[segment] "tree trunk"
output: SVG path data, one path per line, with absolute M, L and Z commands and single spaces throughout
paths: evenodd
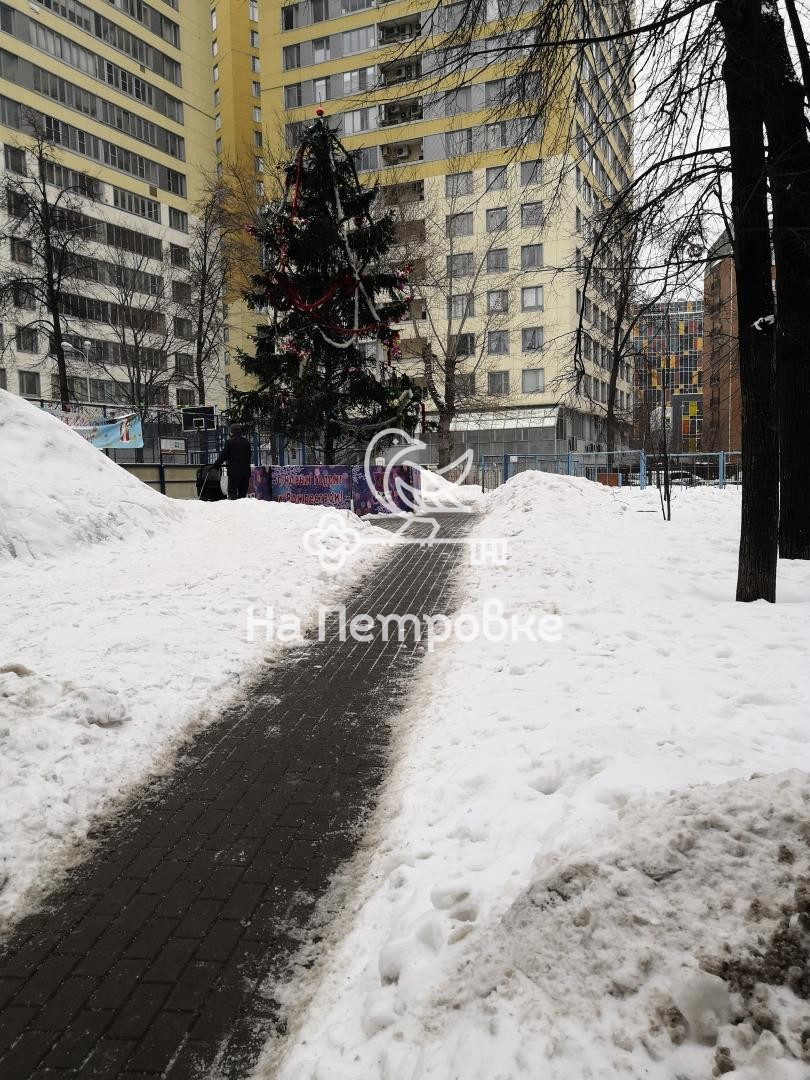
M 741 601 L 765 600 L 775 602 L 778 516 L 778 454 L 772 326 L 755 322 L 773 315 L 770 244 L 765 173 L 762 93 L 757 71 L 761 62 L 761 22 L 757 0 L 721 0 L 716 9 L 725 36 L 726 58 L 723 66 L 730 134 L 733 226 L 737 290 L 742 416 L 742 512 L 736 600 Z
M 780 15 L 772 2 L 763 6 L 765 66 L 762 73 L 767 82 L 763 98 L 768 145 L 768 169 L 771 185 L 774 260 L 776 267 L 776 318 L 775 337 L 780 476 L 779 554 L 784 558 L 810 559 L 810 442 L 807 436 L 807 408 L 810 401 L 810 364 L 807 353 L 810 342 L 810 308 L 807 291 L 810 280 L 810 150 L 804 118 L 804 91 L 793 70 Z
M 445 467 L 451 463 L 453 459 L 453 443 L 450 427 L 452 419 L 452 414 L 450 410 L 445 409 L 440 411 L 439 410 L 437 428 L 438 460 L 438 465 L 440 469 Z
M 53 329 L 52 352 L 57 365 L 60 398 L 63 410 L 70 400 L 67 369 L 61 323 L 61 316 L 58 293 L 55 284 L 55 262 L 52 244 L 52 224 L 51 208 L 47 198 L 47 190 L 46 161 L 44 155 L 40 152 L 37 162 L 41 194 L 41 219 L 43 230 L 43 256 L 45 276 L 46 305 Z

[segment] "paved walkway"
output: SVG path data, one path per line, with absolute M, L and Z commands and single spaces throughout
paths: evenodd
M 165 780 L 147 790 L 117 819 L 101 830 L 92 859 L 73 874 L 43 911 L 24 920 L 0 954 L 0 1077 L 5 1080 L 79 1077 L 83 1080 L 223 1077 L 245 1078 L 269 1034 L 278 1028 L 277 1004 L 261 992 L 262 981 L 281 980 L 332 874 L 352 852 L 386 767 L 390 719 L 400 707 L 423 649 L 412 641 L 340 642 L 334 624 L 325 642 L 314 641 L 293 652 L 252 689 L 249 700 L 200 734 Z M 455 564 L 468 553 L 464 544 L 398 547 L 356 588 L 347 604 L 348 614 L 452 613 Z M 441 515 L 441 538 L 460 537 L 471 527 L 471 514 Z

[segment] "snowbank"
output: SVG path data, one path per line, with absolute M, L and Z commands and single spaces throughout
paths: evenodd
M 0 586 L 5 602 L 0 641 L 0 790 L 4 795 L 0 826 L 0 919 L 23 910 L 25 890 L 49 879 L 55 864 L 75 857 L 93 817 L 171 759 L 178 741 L 194 724 L 216 719 L 225 703 L 279 650 L 276 641 L 247 641 L 247 607 L 263 617 L 267 608 L 305 618 L 376 556 L 376 547 L 358 544 L 344 572 L 328 577 L 301 543 L 305 531 L 318 525 L 322 511 L 304 506 L 247 501 L 209 504 L 173 501 L 145 487 L 60 422 L 18 398 L 0 392 L 0 458 L 3 462 Z M 369 528 L 349 514 L 352 527 Z
M 756 896 L 769 913 L 788 900 L 807 863 L 808 790 L 804 774 L 773 778 L 788 769 L 810 770 L 810 731 L 807 726 L 810 566 L 782 564 L 778 605 L 733 603 L 740 503 L 738 491 L 691 490 L 675 493 L 671 523 L 662 522 L 655 492 L 617 491 L 582 480 L 526 472 L 490 495 L 478 536 L 507 539 L 507 564 L 468 568 L 463 613 L 479 618 L 487 600 L 499 599 L 506 619 L 556 614 L 564 620 L 560 641 L 447 641 L 427 659 L 416 698 L 400 721 L 398 758 L 366 849 L 361 881 L 332 948 L 302 995 L 289 1003 L 294 1029 L 286 1045 L 270 1046 L 258 1075 L 277 1080 L 485 1080 L 501 1077 L 558 1080 L 644 1076 L 650 1080 L 708 1080 L 724 1045 L 743 1076 L 792 1080 L 808 1071 L 798 1057 L 807 1012 L 783 985 L 762 992 L 786 1045 L 762 1034 L 768 1018 L 727 1025 L 755 1005 L 698 973 L 700 954 L 740 955 L 772 932 L 772 915 L 756 924 L 747 914 Z M 711 1038 L 700 1016 L 714 1010 L 719 1033 Z M 683 1015 L 696 1017 L 684 1025 L 670 1008 L 667 993 Z M 796 863 L 780 862 L 779 844 L 788 846 Z
M 58 418 L 5 391 L 0 391 L 0 449 L 2 453 L 2 483 L 0 487 L 0 560 L 9 557 L 30 561 L 58 556 L 69 549 L 106 540 L 137 536 L 148 539 L 168 524 L 184 519 L 183 505 L 163 497 L 89 445 Z

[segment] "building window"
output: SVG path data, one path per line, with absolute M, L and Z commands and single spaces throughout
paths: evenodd
M 193 328 L 191 319 L 180 317 L 174 317 L 174 330 L 177 337 L 184 340 L 193 340 Z
M 260 97 L 261 93 L 261 86 L 259 82 L 254 80 L 252 83 L 252 96 L 256 97 Z
M 530 186 L 542 183 L 542 160 L 537 160 L 522 162 L 520 167 L 521 171 L 521 184 L 524 186 Z
M 444 115 L 449 117 L 460 113 L 472 111 L 471 87 L 462 87 L 452 90 L 446 91 L 444 97 Z
M 472 153 L 473 145 L 473 134 L 471 128 L 454 131 L 445 133 L 444 137 L 446 157 L 452 158 Z
M 486 267 L 488 272 L 503 272 L 509 269 L 508 248 L 492 248 L 487 252 L 486 261 Z
M 217 87 L 214 91 L 213 98 L 213 102 L 215 107 L 220 106 L 221 102 L 221 90 Z
M 448 318 L 453 319 L 462 319 L 468 316 L 474 316 L 474 298 L 473 294 L 454 294 L 449 298 L 448 305 Z
M 11 256 L 12 261 L 29 265 L 33 265 L 33 248 L 30 241 L 16 238 L 12 238 L 10 242 Z
M 214 32 L 217 30 L 217 13 L 215 8 L 210 11 L 210 21 L 211 31 Z
M 172 207 L 169 207 L 169 224 L 172 229 L 188 233 L 188 216 L 186 212 Z
M 543 202 L 524 203 L 521 207 L 521 225 L 525 227 L 534 226 L 541 226 L 543 223 Z
M 324 21 L 328 18 L 328 0 L 311 0 L 312 19 L 313 23 L 318 23 Z
M 177 353 L 175 356 L 175 374 L 189 376 L 194 375 L 194 359 L 192 355 L 187 353 Z
M 7 374 L 5 368 L 0 367 L 0 390 L 7 390 Z
M 446 235 L 449 237 L 468 236 L 473 234 L 473 214 L 469 212 L 446 216 Z
M 262 117 L 261 112 L 261 108 L 257 106 L 254 106 L 252 111 L 253 119 L 253 123 L 261 123 Z
M 521 332 L 522 338 L 522 351 L 525 352 L 542 350 L 544 341 L 543 327 L 530 327 L 528 328 L 523 328 Z
M 330 89 L 330 81 L 329 77 L 324 77 L 314 80 L 313 86 L 315 101 L 320 102 L 329 100 L 331 96 Z
M 263 144 L 263 136 L 261 131 L 254 131 L 254 140 L 253 140 L 255 148 L 262 148 Z
M 455 385 L 456 395 L 458 399 L 468 399 L 473 397 L 475 393 L 475 377 L 474 373 L 457 373 L 455 377 Z M 472 338 L 472 335 L 461 335 L 460 337 L 468 336 Z M 460 351 L 456 355 L 463 355 Z
M 301 23 L 300 14 L 300 4 L 285 5 L 281 9 L 281 24 L 283 32 L 295 29 L 299 27 Z
M 458 278 L 472 276 L 474 272 L 474 258 L 473 253 L 460 253 L 447 256 L 447 266 L 448 274 L 453 278 Z
M 506 85 L 504 78 L 485 82 L 485 105 L 489 106 L 502 104 Z
M 41 397 L 41 387 L 40 374 L 37 372 L 19 370 L 18 372 L 19 386 L 19 394 L 24 397 Z
M 215 152 L 217 156 L 222 155 L 222 146 L 223 148 L 222 140 L 219 136 L 215 141 Z
M 249 46 L 252 48 L 259 48 L 259 30 L 249 29 Z
M 543 286 L 522 287 L 521 294 L 521 306 L 523 311 L 539 310 L 543 309 Z
M 544 391 L 544 369 L 523 369 L 521 379 L 522 393 L 538 393 Z
M 248 7 L 249 20 L 251 21 L 258 22 L 259 14 L 259 9 L 258 0 L 249 0 Z
M 297 44 L 288 46 L 283 49 L 283 56 L 284 70 L 298 69 L 301 65 L 300 58 L 300 45 Z
M 264 173 L 264 159 L 259 156 L 254 156 L 254 168 L 257 173 Z
M 189 282 L 176 280 L 172 282 L 172 296 L 173 300 L 179 303 L 189 303 L 191 299 L 191 286 Z
M 5 165 L 7 170 L 20 175 L 27 175 L 26 156 L 24 150 L 16 147 L 6 145 L 4 149 Z
M 288 85 L 284 88 L 285 108 L 290 109 L 300 107 L 302 103 L 302 83 L 297 83 Z
M 39 344 L 38 335 L 35 329 L 28 327 L 21 327 L 17 329 L 15 336 L 15 347 L 17 351 L 29 353 L 39 353 Z
M 180 407 L 191 406 L 196 405 L 196 396 L 195 391 L 191 388 L 181 387 L 177 387 L 176 392 L 177 405 Z
M 487 167 L 486 174 L 486 191 L 497 190 L 505 190 L 507 181 L 507 166 Z
M 540 269 L 544 266 L 543 248 L 543 244 L 533 244 L 521 246 L 521 268 L 525 270 L 536 269 Z
M 487 232 L 494 232 L 505 228 L 507 224 L 507 207 L 498 207 L 486 210 L 486 226 Z
M 502 330 L 488 331 L 488 353 L 491 355 L 506 355 L 509 351 L 509 336 L 508 331 Z
M 342 36 L 343 52 L 344 56 L 374 48 L 376 44 L 376 29 L 374 25 L 343 32 Z
M 214 39 L 211 46 L 212 56 L 217 57 L 218 55 L 218 40 Z
M 445 178 L 445 187 L 446 197 L 451 198 L 457 196 L 468 195 L 472 194 L 473 188 L 473 172 L 449 173 Z
M 214 82 L 217 82 L 219 78 L 219 65 L 215 64 L 212 68 L 212 78 Z
M 508 290 L 491 290 L 487 292 L 487 312 L 491 314 L 496 313 L 504 313 L 508 311 L 508 307 L 509 295 Z
M 170 259 L 172 266 L 183 269 L 188 269 L 189 265 L 189 249 L 181 245 L 170 244 Z
M 504 396 L 509 394 L 509 370 L 493 371 L 488 373 L 488 394 L 491 396 Z
M 255 74 L 260 73 L 260 60 L 258 56 L 251 56 L 251 71 Z
M 495 149 L 502 148 L 508 145 L 508 124 L 504 121 L 500 121 L 486 126 L 485 131 L 486 145 L 487 149 Z
M 219 113 L 215 115 L 215 130 L 220 130 L 222 125 L 221 113 L 220 115 Z

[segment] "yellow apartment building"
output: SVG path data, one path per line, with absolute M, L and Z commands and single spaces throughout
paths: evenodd
M 463 4 L 445 5 L 432 17 L 432 4 L 417 0 L 301 0 L 284 6 L 264 5 L 261 24 L 262 102 L 265 118 L 281 112 L 287 148 L 295 145 L 301 129 L 320 106 L 349 149 L 358 151 L 358 167 L 367 180 L 380 179 L 384 199 L 399 209 L 404 246 L 415 269 L 413 317 L 402 327 L 403 363 L 419 379 L 425 343 L 439 359 L 448 346 L 463 359 L 458 363 L 462 413 L 455 418 L 456 446 L 472 445 L 478 455 L 548 453 L 604 448 L 604 421 L 610 372 L 609 345 L 613 329 L 613 283 L 601 274 L 584 296 L 581 272 L 589 240 L 590 218 L 602 194 L 625 182 L 631 159 L 629 129 L 612 121 L 626 112 L 629 88 L 592 75 L 577 107 L 574 133 L 578 164 L 562 174 L 551 124 L 541 138 L 536 131 L 530 106 L 504 113 L 497 103 L 508 68 L 486 52 L 489 40 L 495 50 L 509 12 L 493 4 L 493 18 L 465 67 L 464 85 L 442 76 L 450 57 L 441 42 L 462 16 Z M 583 355 L 585 375 L 580 394 L 574 393 L 572 375 L 574 338 L 581 308 L 584 322 Z M 622 363 L 616 388 L 619 416 L 632 417 L 632 370 Z M 610 45 L 592 47 L 592 72 L 611 68 Z M 279 137 L 274 152 L 285 153 Z
M 4 0 L 0 4 L 0 137 L 4 178 L 24 177 L 33 166 L 30 153 L 30 117 L 46 133 L 52 149 L 54 188 L 71 187 L 91 238 L 85 255 L 92 274 L 77 283 L 65 306 L 64 333 L 74 349 L 76 397 L 103 403 L 116 402 L 115 351 L 100 283 L 123 251 L 139 258 L 138 287 L 153 295 L 164 287 L 163 276 L 169 266 L 181 290 L 193 211 L 214 168 L 214 109 L 211 80 L 211 37 L 207 11 L 188 0 Z M 27 307 L 2 312 L 3 325 L 0 385 L 30 397 L 53 398 L 54 366 L 46 334 L 26 331 Z M 166 405 L 194 404 L 195 391 L 182 381 L 189 359 L 182 346 L 184 328 L 180 326 L 172 353 L 156 346 L 154 363 L 173 376 L 159 397 Z M 3 233 L 1 265 L 7 269 L 26 253 Z M 209 386 L 209 400 L 225 404 L 224 382 Z M 9 205 L 0 206 L 0 226 L 8 223 Z M 99 370 L 94 358 L 104 357 L 104 373 Z

